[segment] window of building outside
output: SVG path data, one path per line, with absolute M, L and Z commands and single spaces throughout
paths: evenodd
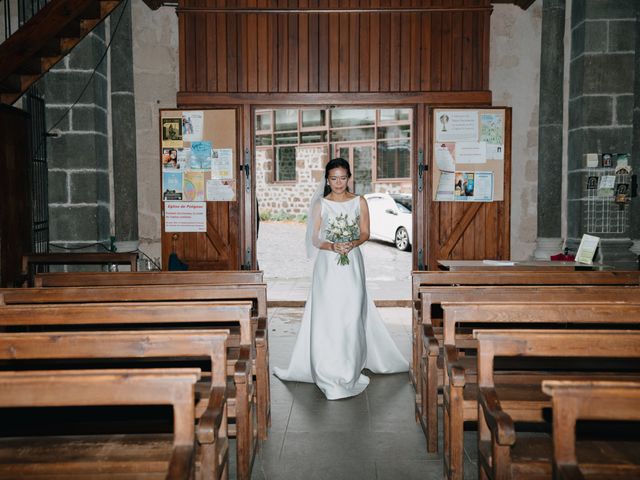
M 271 150 L 269 157 L 274 160 L 272 182 L 295 182 L 297 178 L 296 171 L 296 147 L 301 146 L 326 145 L 331 152 L 340 151 L 357 152 L 359 146 L 371 146 L 376 149 L 371 164 L 357 166 L 352 164 L 358 162 L 358 154 L 349 159 L 355 172 L 364 168 L 371 171 L 366 180 L 371 183 L 405 181 L 410 179 L 412 123 L 412 109 L 375 109 L 335 108 L 330 110 L 316 109 L 283 109 L 255 111 L 255 147 L 261 150 Z

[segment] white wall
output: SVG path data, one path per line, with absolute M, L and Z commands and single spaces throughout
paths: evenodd
M 175 7 L 162 7 L 154 12 L 140 0 L 132 0 L 132 25 L 134 72 L 134 84 L 136 115 L 139 235 L 140 239 L 140 249 L 152 257 L 157 258 L 161 256 L 160 232 L 161 228 L 160 213 L 161 185 L 158 108 L 175 108 L 178 88 L 178 22 Z
M 511 195 L 511 258 L 515 260 L 523 260 L 531 257 L 535 249 L 537 221 L 537 187 L 539 86 L 542 9 L 542 0 L 537 0 L 526 12 L 514 5 L 495 5 L 491 19 L 490 88 L 493 92 L 493 105 L 512 107 L 512 172 Z

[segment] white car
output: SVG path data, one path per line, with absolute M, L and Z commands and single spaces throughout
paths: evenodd
M 412 238 L 412 200 L 411 195 L 403 194 L 369 193 L 364 196 L 368 204 L 370 217 L 370 238 L 386 241 L 393 242 L 398 249 L 404 251 L 410 250 Z

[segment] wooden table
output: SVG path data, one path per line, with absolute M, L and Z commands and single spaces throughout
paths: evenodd
M 600 264 L 587 265 L 576 262 L 554 261 L 489 261 L 494 263 L 486 263 L 482 260 L 437 260 L 439 270 L 452 271 L 468 271 L 489 270 L 512 271 L 518 270 L 545 271 L 556 271 L 595 270 L 601 270 L 610 269 L 610 267 Z

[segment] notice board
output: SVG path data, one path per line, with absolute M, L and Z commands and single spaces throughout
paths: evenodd
M 432 118 L 431 151 L 433 171 L 432 180 L 432 200 L 438 202 L 484 202 L 503 201 L 505 197 L 505 172 L 510 170 L 504 166 L 510 163 L 510 145 L 505 108 L 434 108 Z

